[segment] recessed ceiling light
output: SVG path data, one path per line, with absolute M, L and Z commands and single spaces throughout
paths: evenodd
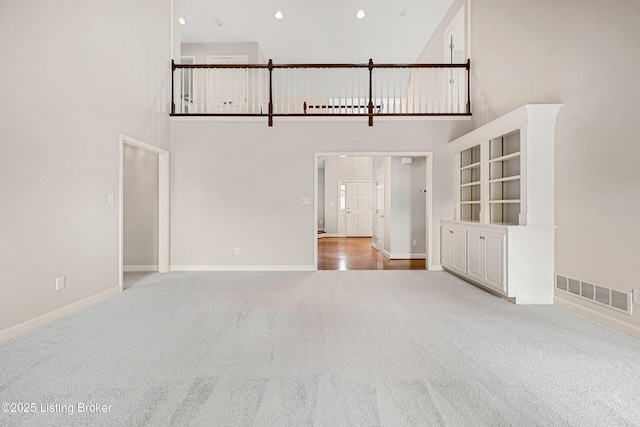
M 185 25 L 186 23 L 185 19 L 183 17 L 179 17 L 178 21 L 180 25 Z
M 276 11 L 274 15 L 275 19 L 281 20 L 282 18 L 283 20 L 283 15 L 282 11 Z
M 365 17 L 365 13 L 364 10 L 361 9 L 357 11 L 356 17 L 359 19 L 363 19 Z

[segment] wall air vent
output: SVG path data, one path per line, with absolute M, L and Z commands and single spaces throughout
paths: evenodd
M 566 291 L 568 291 L 568 286 L 567 277 L 565 277 L 560 275 L 556 275 L 556 287 L 559 289 Z
M 607 307 L 611 309 L 631 315 L 632 313 L 632 299 L 629 293 L 625 293 L 565 276 L 556 274 L 556 289 L 563 292 L 571 294 L 582 299 L 588 300 L 596 304 Z

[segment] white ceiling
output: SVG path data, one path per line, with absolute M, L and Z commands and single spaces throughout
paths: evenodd
M 410 63 L 415 61 L 454 0 L 182 0 L 182 13 L 187 25 L 181 26 L 182 42 L 258 42 L 266 58 L 271 58 L 276 63 L 365 63 L 370 58 L 379 63 Z M 366 18 L 358 20 L 355 15 L 360 8 L 366 12 Z M 284 19 L 276 20 L 273 14 L 280 9 L 284 15 Z

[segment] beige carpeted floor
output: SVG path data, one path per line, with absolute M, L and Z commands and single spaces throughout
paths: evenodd
M 324 271 L 309 273 L 179 273 L 142 275 L 122 294 L 0 345 L 0 403 L 35 403 L 36 413 L 0 413 L 1 426 L 165 426 L 618 426 L 640 425 L 640 342 L 552 306 L 516 306 L 472 286 L 445 272 L 407 271 Z M 97 404 L 111 406 L 104 412 L 86 413 Z

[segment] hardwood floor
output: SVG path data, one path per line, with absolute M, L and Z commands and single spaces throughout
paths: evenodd
M 318 239 L 318 270 L 421 270 L 425 269 L 425 260 L 389 260 L 376 250 L 371 247 L 371 238 L 338 238 L 333 237 Z

